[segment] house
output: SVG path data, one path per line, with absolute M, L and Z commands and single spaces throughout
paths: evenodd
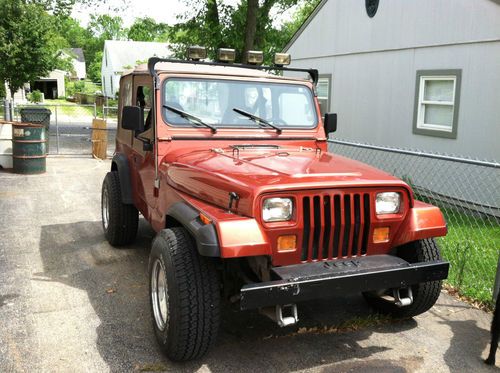
M 14 102 L 24 102 L 28 99 L 26 93 L 30 91 L 37 90 L 41 91 L 44 95 L 44 99 L 57 99 L 57 98 L 66 96 L 65 85 L 65 77 L 76 80 L 82 80 L 86 78 L 86 65 L 82 48 L 69 48 L 61 50 L 62 55 L 70 58 L 73 66 L 73 71 L 69 72 L 57 69 L 50 72 L 47 77 L 42 77 L 34 81 L 33 84 L 26 83 L 24 88 L 17 91 L 14 95 Z M 8 88 L 6 84 L 6 92 L 8 92 Z
M 76 80 L 84 80 L 86 77 L 86 64 L 84 54 L 82 48 L 69 48 L 62 50 L 62 54 L 70 58 L 73 66 L 73 70 L 70 74 L 70 78 Z
M 68 72 L 61 70 L 56 69 L 49 73 L 47 77 L 40 78 L 33 82 L 31 86 L 31 91 L 38 90 L 44 94 L 44 99 L 56 99 L 60 97 L 64 97 L 66 95 L 65 90 L 65 78 L 68 74 Z
M 103 94 L 107 97 L 114 97 L 119 88 L 119 83 L 120 77 L 123 71 L 131 68 L 137 65 L 140 60 L 141 63 L 153 56 L 162 57 L 169 57 L 171 53 L 168 43 L 126 41 L 106 40 L 104 46 L 101 73 L 102 88 Z
M 403 1 L 389 0 L 323 0 L 283 50 L 291 54 L 293 67 L 317 68 L 321 74 L 317 90 L 323 111 L 338 113 L 338 130 L 333 136 L 345 140 L 391 147 L 406 148 L 492 160 L 500 159 L 500 35 L 500 0 L 407 0 Z

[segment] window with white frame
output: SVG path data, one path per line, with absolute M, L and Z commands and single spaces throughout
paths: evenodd
M 318 100 L 320 104 L 321 116 L 330 111 L 330 95 L 331 79 L 331 75 L 321 75 L 319 78 L 316 89 L 317 91 Z
M 414 123 L 414 133 L 419 134 L 452 138 L 456 138 L 461 74 L 461 70 L 435 70 L 431 71 L 417 71 L 416 93 Z

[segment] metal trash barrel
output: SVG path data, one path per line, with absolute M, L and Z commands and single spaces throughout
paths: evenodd
M 22 123 L 14 123 L 12 133 L 13 137 L 12 141 L 13 145 L 13 172 L 21 174 L 33 174 L 44 173 L 46 170 L 46 131 L 44 126 L 40 124 Z
M 33 107 L 28 107 L 20 108 L 21 122 L 26 123 L 42 124 L 45 128 L 47 137 L 46 150 L 47 154 L 49 151 L 49 146 L 48 139 L 50 124 L 51 110 L 44 107 Z

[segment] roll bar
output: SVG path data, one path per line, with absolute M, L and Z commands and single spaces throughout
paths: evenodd
M 308 73 L 314 85 L 317 85 L 319 77 L 319 73 L 317 69 L 296 68 L 292 68 L 281 66 L 274 65 L 272 66 L 255 65 L 243 64 L 233 64 L 217 62 L 199 61 L 188 60 L 172 59 L 165 59 L 157 57 L 151 57 L 148 61 L 148 69 L 151 76 L 155 78 L 155 83 L 157 83 L 158 75 L 155 69 L 156 64 L 160 62 L 179 63 L 190 64 L 194 65 L 217 66 L 225 66 L 223 67 L 232 66 L 242 68 L 258 70 L 270 71 L 274 70 L 281 71 L 304 72 Z M 156 87 L 159 88 L 159 84 L 155 84 Z

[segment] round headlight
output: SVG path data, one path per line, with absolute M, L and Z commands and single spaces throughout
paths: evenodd
M 293 204 L 292 199 L 288 198 L 269 198 L 264 200 L 263 204 L 262 217 L 265 222 L 287 221 L 292 218 L 293 210 Z
M 376 214 L 391 214 L 398 213 L 400 209 L 401 197 L 400 193 L 394 192 L 385 192 L 376 194 Z

